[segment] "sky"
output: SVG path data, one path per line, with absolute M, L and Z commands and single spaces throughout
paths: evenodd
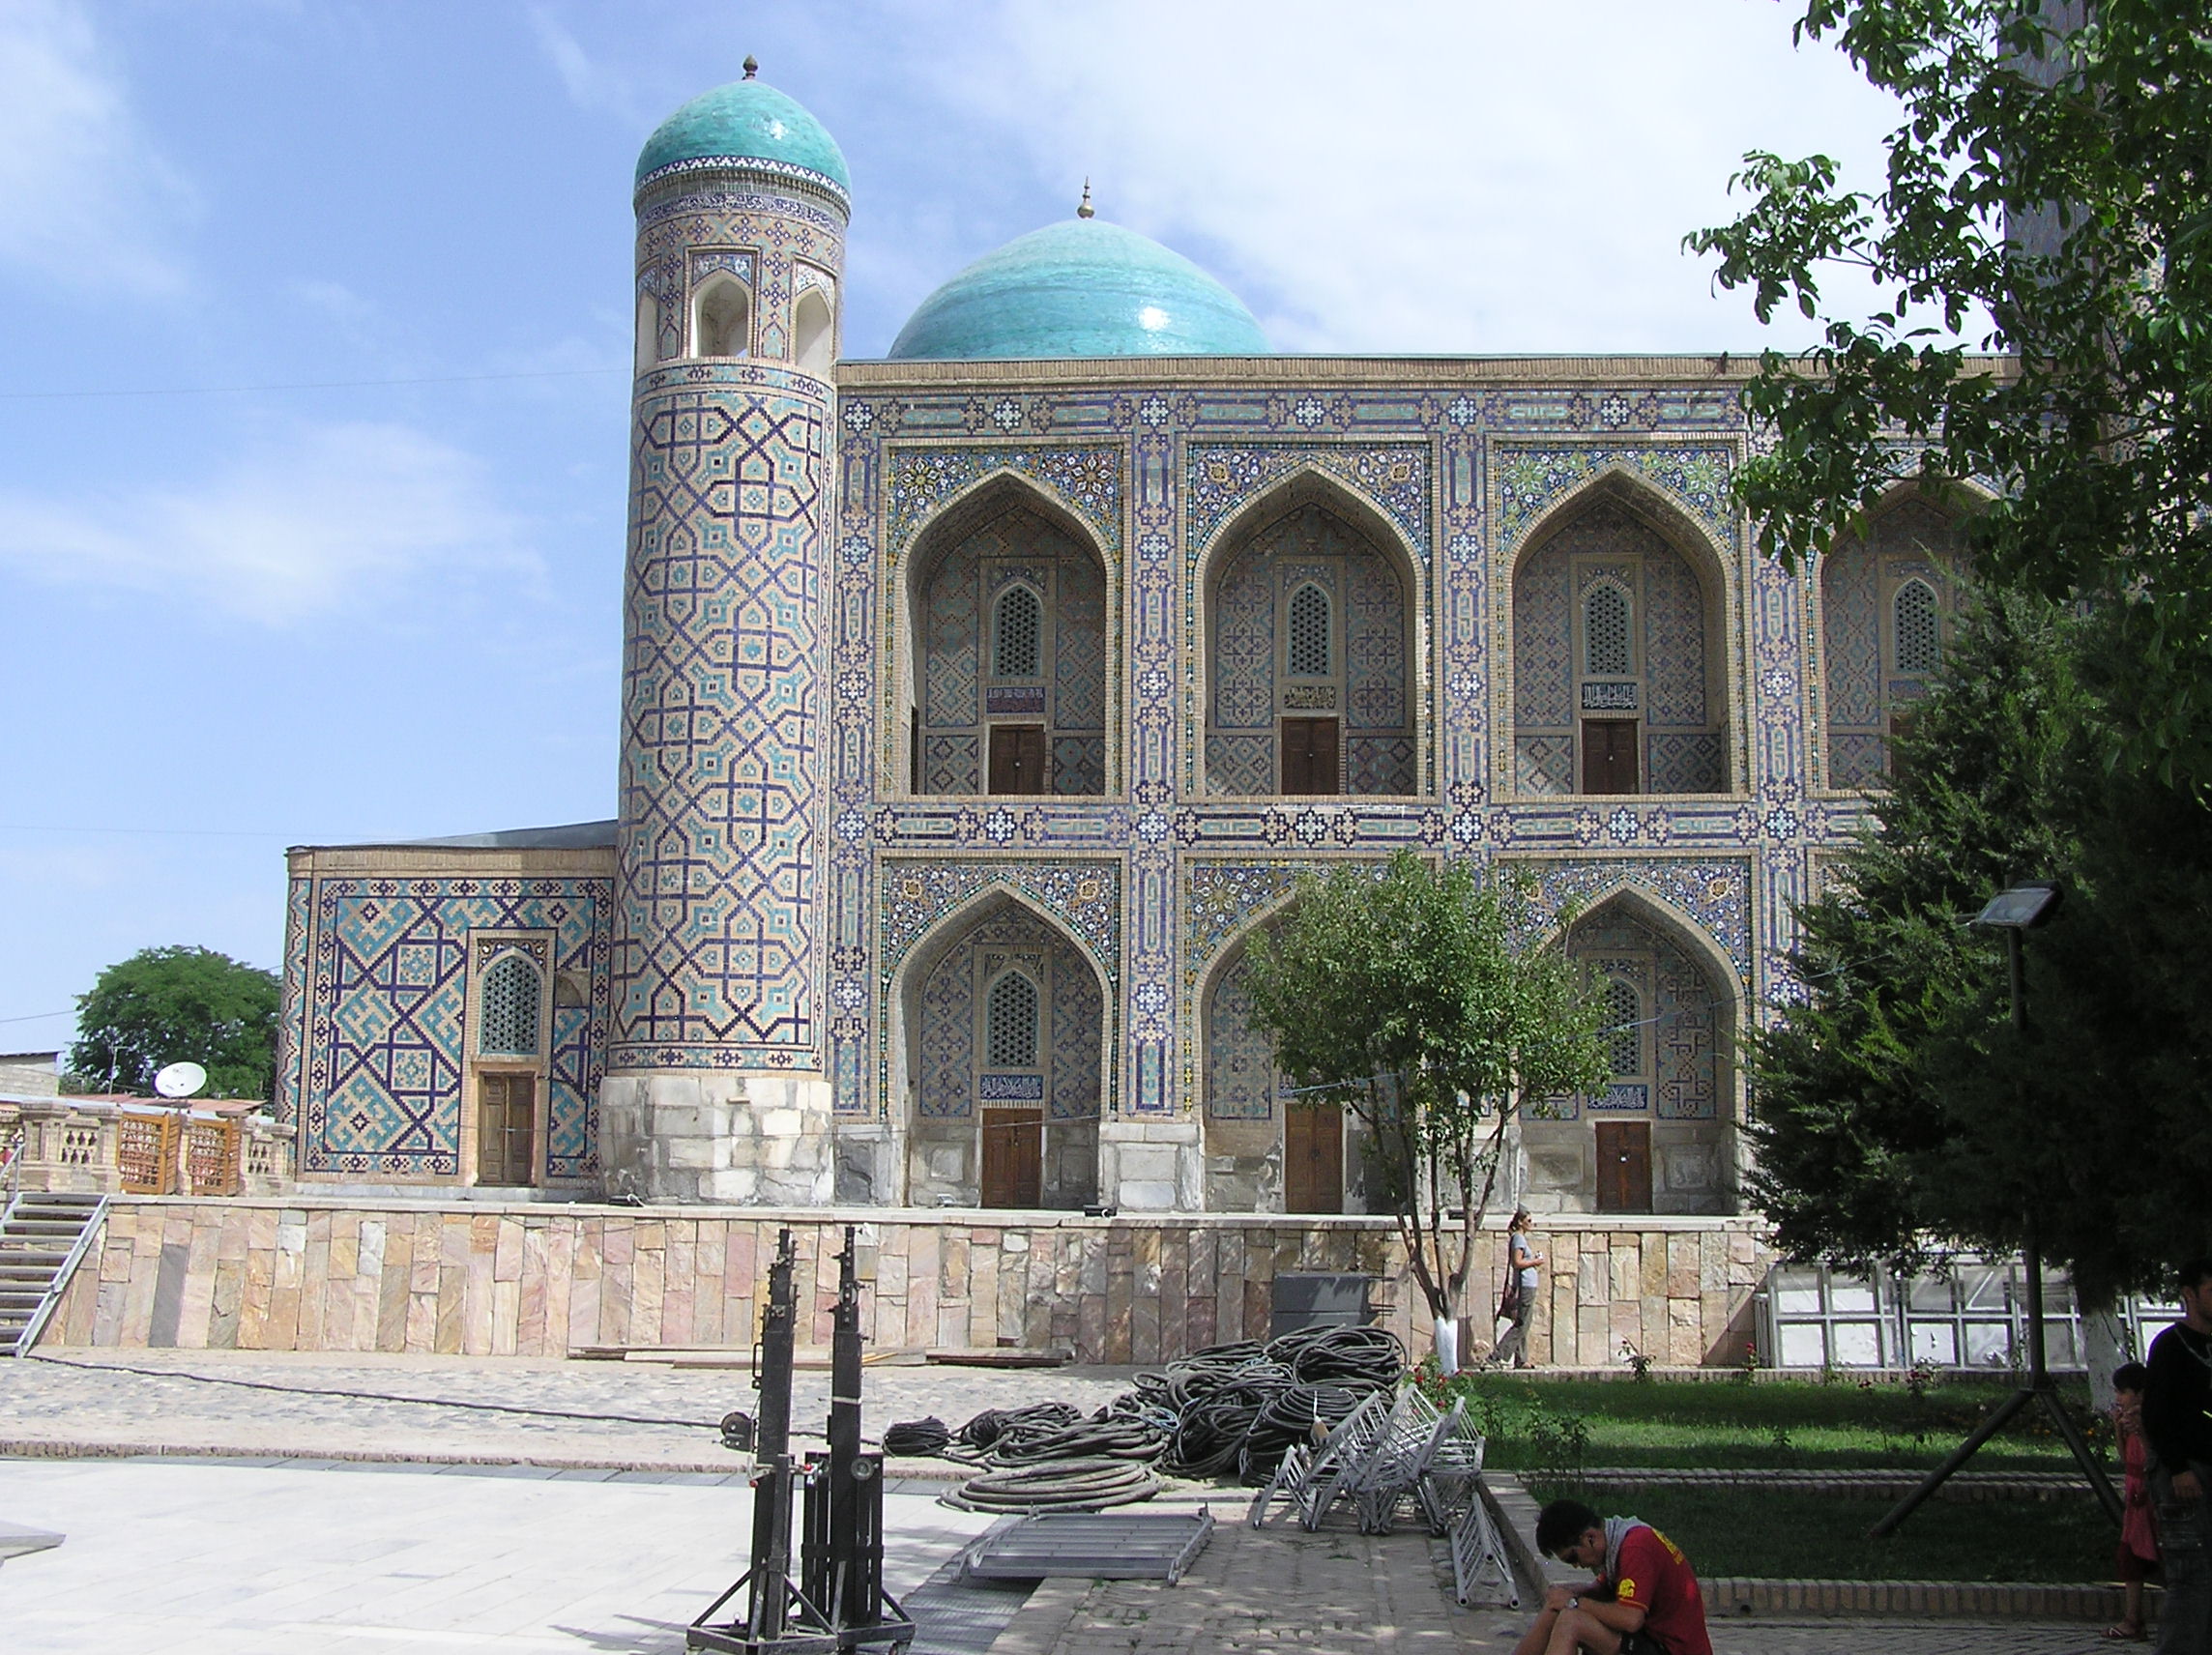
M 1793 10 L 1773 0 L 0 0 L 0 1052 L 61 1046 L 99 970 L 151 944 L 196 944 L 273 970 L 280 964 L 285 848 L 602 819 L 614 814 L 634 158 L 653 126 L 691 96 L 738 75 L 748 52 L 839 139 L 854 177 L 845 354 L 879 357 L 918 301 L 970 259 L 1072 211 L 1088 176 L 1100 213 L 1190 255 L 1244 298 L 1278 349 L 1330 354 L 1751 350 L 1810 343 L 1808 324 L 1763 329 L 1679 242 L 1731 215 L 1727 180 L 1746 150 L 1836 155 L 1849 179 L 1875 182 L 1895 109 L 1826 46 L 1791 46 Z

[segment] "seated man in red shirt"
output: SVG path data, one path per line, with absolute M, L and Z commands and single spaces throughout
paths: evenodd
M 1592 1570 L 1597 1579 L 1586 1588 L 1551 1587 L 1542 1611 L 1514 1652 L 1521 1655 L 1712 1655 L 1699 1585 L 1683 1553 L 1650 1525 L 1630 1518 L 1601 1519 L 1591 1507 L 1573 1499 L 1558 1499 L 1546 1506 L 1539 1516 L 1536 1537 L 1540 1551 L 1569 1564 Z

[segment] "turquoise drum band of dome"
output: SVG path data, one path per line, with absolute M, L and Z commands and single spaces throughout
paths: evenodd
M 677 166 L 719 160 L 752 160 L 766 163 L 772 172 L 792 169 L 827 180 L 849 198 L 850 179 L 845 157 L 823 126 L 795 100 L 757 79 L 748 78 L 722 85 L 688 102 L 663 122 L 647 140 L 638 160 L 635 180 L 641 187 L 650 177 Z
M 1251 313 L 1226 287 L 1187 259 L 1141 234 L 1100 219 L 1078 218 L 1024 235 L 970 265 L 930 295 L 906 323 L 888 353 L 890 360 L 957 360 L 1266 355 L 1271 349 Z

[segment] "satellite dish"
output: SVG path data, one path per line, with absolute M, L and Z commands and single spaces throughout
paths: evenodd
M 200 1091 L 207 1082 L 207 1072 L 201 1064 L 187 1060 L 168 1064 L 158 1073 L 154 1083 L 156 1090 L 164 1098 L 179 1100 L 189 1098 Z

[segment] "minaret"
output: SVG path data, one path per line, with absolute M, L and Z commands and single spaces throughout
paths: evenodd
M 831 403 L 850 179 L 838 146 L 801 106 L 758 79 L 749 57 L 743 78 L 693 100 L 661 125 L 643 149 L 636 173 L 637 368 L 633 396 L 611 1053 L 601 1098 L 600 1157 L 608 1193 L 647 1199 L 784 1205 L 827 1203 L 832 1188 L 824 998 Z

